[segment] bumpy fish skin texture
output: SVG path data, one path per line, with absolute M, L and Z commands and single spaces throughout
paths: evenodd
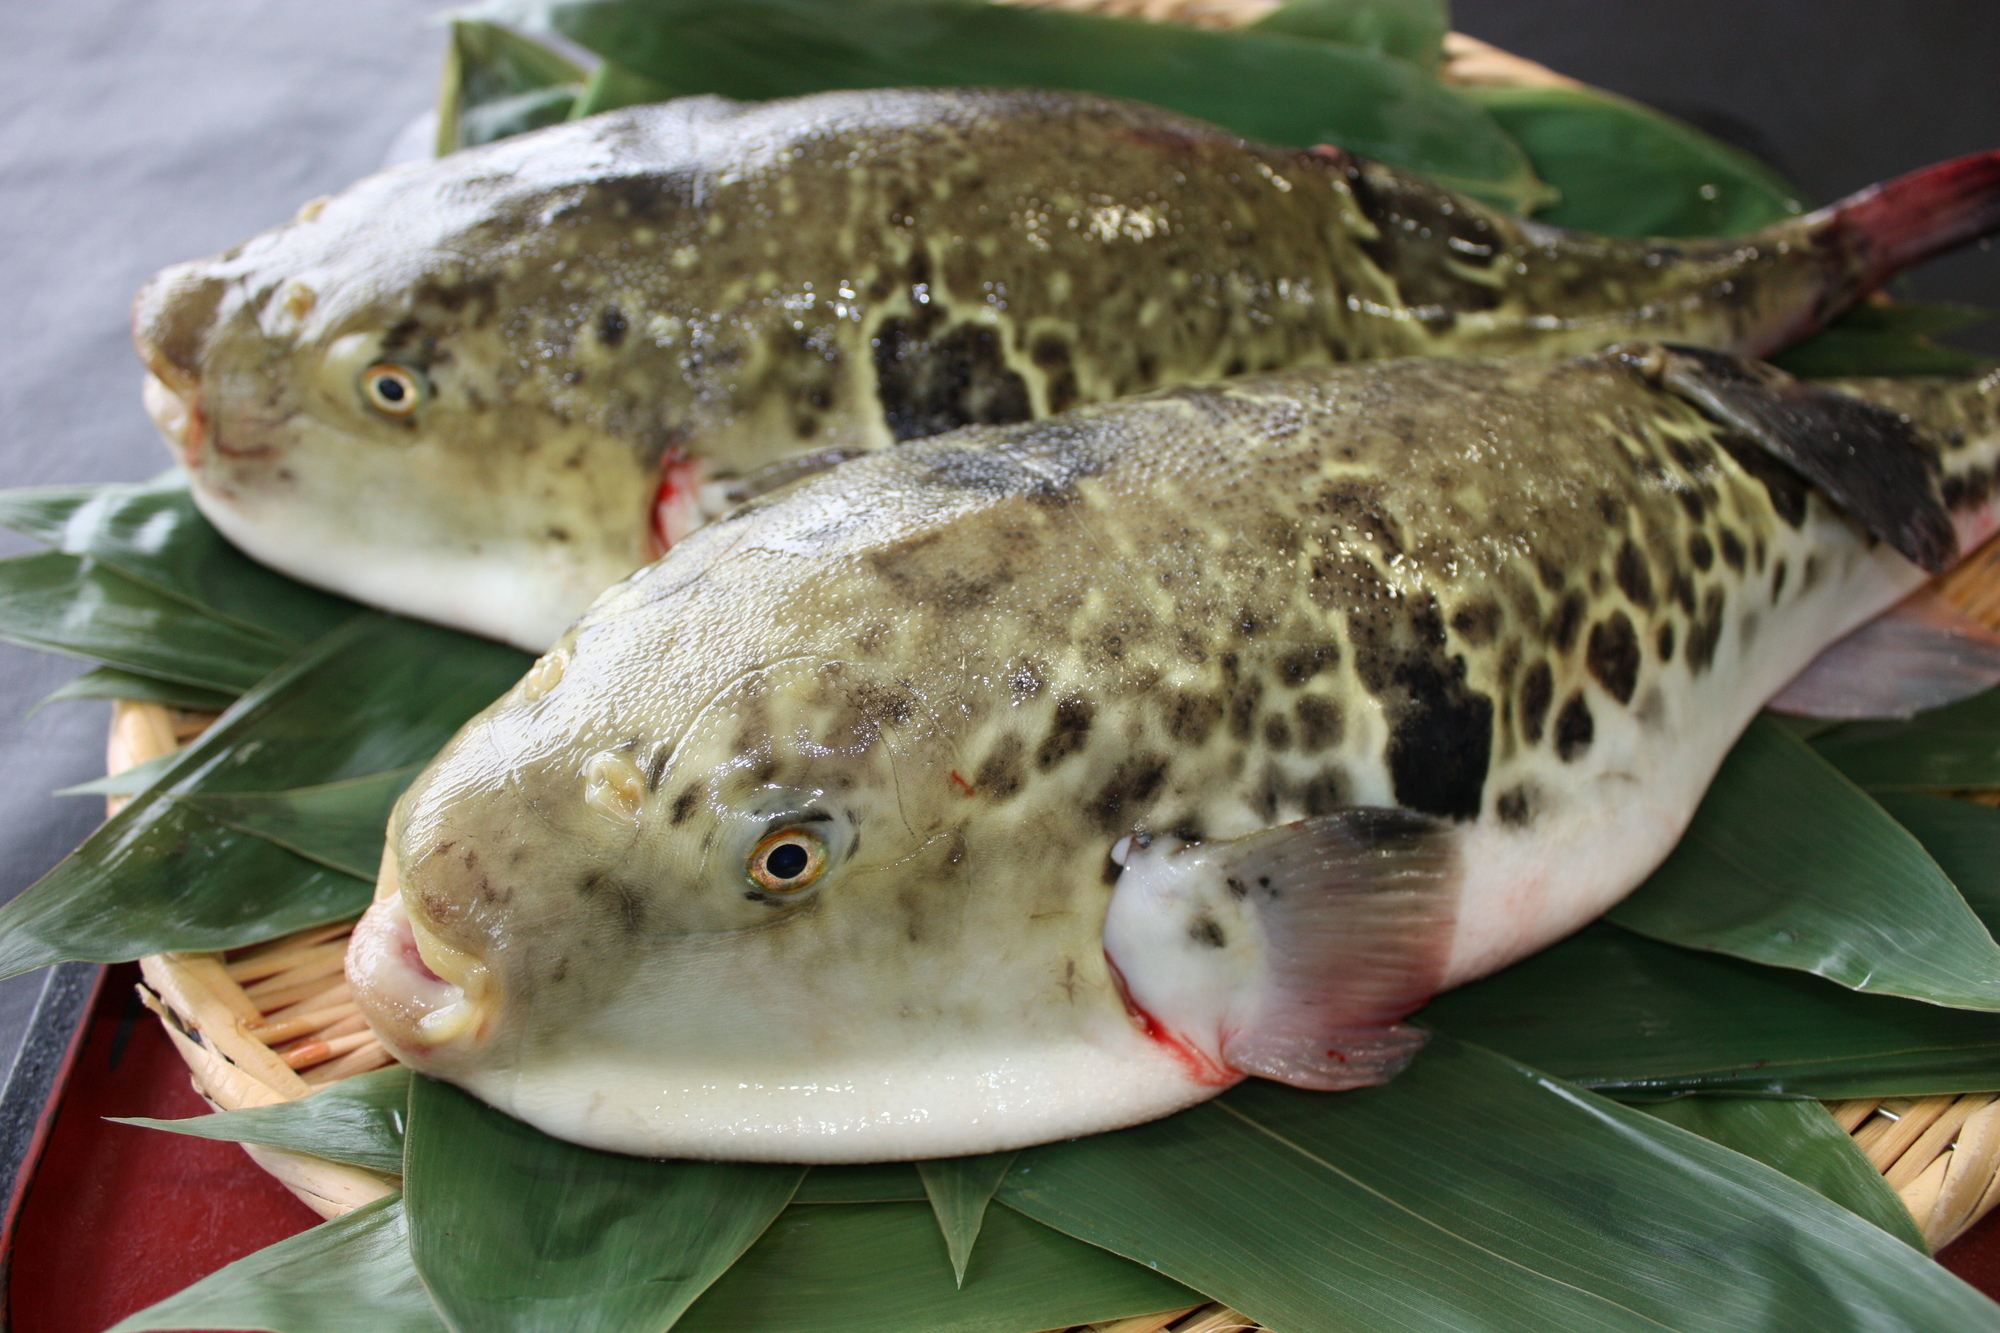
M 360 928 L 349 972 L 371 1024 L 400 1057 L 566 1139 L 646 1154 L 844 1161 L 986 1152 L 1169 1114 L 1254 1071 L 1324 1088 L 1387 1076 L 1415 1043 L 1395 1022 L 1431 992 L 1484 974 L 1573 930 L 1629 891 L 1672 847 L 1727 748 L 1755 710 L 1821 649 L 1925 580 L 1892 540 L 1939 564 L 1988 530 L 2000 429 L 2000 375 L 1949 389 L 1861 383 L 1909 420 L 1728 358 L 1641 345 L 1572 362 L 1404 361 L 1255 377 L 1077 410 L 1046 423 L 968 429 L 859 459 L 746 506 L 602 597 L 516 689 L 467 726 L 398 805 L 379 900 Z M 1775 453 L 1806 445 L 1832 419 L 1855 448 L 1821 474 L 1888 522 L 1873 536 Z M 826 867 L 796 893 L 751 878 L 757 849 L 804 829 Z M 1351 1036 L 1361 1011 L 1378 1047 L 1299 1044 L 1299 1015 Z M 1352 975 L 1299 983 L 1296 953 L 1320 949 Z M 1728 423 L 1776 407 L 1782 439 Z
M 190 472 L 203 511 L 245 551 L 308 582 L 540 651 L 600 592 L 719 508 L 702 488 L 797 453 L 875 448 L 969 424 L 1022 420 L 1165 385 L 1304 364 L 1415 354 L 1570 353 L 1641 335 L 1758 353 L 1821 321 L 1882 276 L 1877 240 L 1830 211 L 1743 241 L 1676 244 L 1605 240 L 1524 224 L 1340 152 L 1266 149 L 1170 113 L 1084 95 L 1042 91 L 843 92 L 751 107 L 704 98 L 615 112 L 372 177 L 220 257 L 165 270 L 139 297 L 134 320 L 155 418 Z

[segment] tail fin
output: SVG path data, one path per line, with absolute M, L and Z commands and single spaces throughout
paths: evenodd
M 1872 290 L 1900 270 L 2000 231 L 2000 149 L 1961 157 L 1921 169 L 1864 190 L 1821 211 L 1813 221 L 1828 219 L 1845 232 L 1862 259 L 1862 290 Z

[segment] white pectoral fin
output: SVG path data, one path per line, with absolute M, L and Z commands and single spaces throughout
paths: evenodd
M 1399 1021 L 1431 997 L 1442 977 L 1453 933 L 1460 877 L 1453 825 L 1400 809 L 1353 808 L 1227 841 L 1182 845 L 1159 841 L 1128 853 L 1108 911 L 1103 941 L 1131 1005 L 1153 1034 L 1205 1060 L 1219 1082 L 1248 1073 L 1307 1088 L 1333 1090 L 1382 1082 L 1405 1066 L 1425 1037 Z
M 1834 719 L 1903 717 L 1960 700 L 2000 684 L 2000 636 L 1965 615 L 1928 585 L 1883 614 L 1830 644 L 1767 705 L 1778 712 Z

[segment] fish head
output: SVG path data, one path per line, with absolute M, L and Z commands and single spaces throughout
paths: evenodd
M 1109 837 L 1075 819 L 1073 793 L 1005 789 L 970 762 L 999 725 L 1024 727 L 1057 704 L 1009 680 L 1004 655 L 966 639 L 964 659 L 913 627 L 893 650 L 871 642 L 879 610 L 857 594 L 880 581 L 865 555 L 789 560 L 780 548 L 828 520 L 826 496 L 786 499 L 787 526 L 736 517 L 701 529 L 662 562 L 608 593 L 521 684 L 464 729 L 405 795 L 394 820 L 384 895 L 359 928 L 349 966 L 363 1011 L 392 1052 L 563 1138 L 632 1153 L 841 1161 L 986 1151 L 1143 1117 L 1102 1103 L 1135 1086 L 1171 1109 L 1205 1094 L 1137 1026 L 1102 950 Z
M 569 257 L 587 242 L 552 219 L 590 188 L 561 178 L 524 180 L 516 162 L 475 153 L 392 169 L 304 207 L 293 220 L 214 257 L 165 269 L 139 292 L 132 315 L 135 344 L 148 370 L 143 398 L 206 515 L 238 546 L 271 566 L 337 592 L 542 651 L 602 589 L 659 553 L 658 519 L 690 528 L 695 471 L 677 441 L 670 375 L 658 388 L 653 347 L 606 313 L 616 306 Z

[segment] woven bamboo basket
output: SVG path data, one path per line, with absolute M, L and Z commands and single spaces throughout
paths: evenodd
M 356 1009 L 343 969 L 351 922 L 318 927 L 227 953 L 169 953 L 142 959 L 141 999 L 159 1018 L 190 1070 L 195 1089 L 217 1109 L 230 1110 L 296 1100 L 341 1080 L 393 1064 Z M 1902 1198 L 1933 1250 L 1942 1248 L 2000 1203 L 2000 1091 L 1950 1096 L 1862 1099 L 1827 1103 L 1827 1109 Z M 296 1153 L 246 1145 L 250 1157 L 324 1218 L 335 1217 L 399 1189 L 397 1178 Z M 179 747 L 201 734 L 215 715 L 120 700 L 114 707 L 106 765 L 112 774 Z M 998 0 L 1214 27 L 1241 26 L 1276 8 L 1280 0 Z M 1579 86 L 1577 81 L 1460 33 L 1446 37 L 1443 80 L 1466 86 Z M 1999 537 L 1939 582 L 1944 595 L 1974 617 L 2000 631 L 2000 541 Z M 1254 1322 L 1222 1304 L 1211 1304 L 1088 1326 L 1103 1333 L 1221 1333 L 1257 1328 Z M 2000 792 L 1964 794 L 2000 807 Z

